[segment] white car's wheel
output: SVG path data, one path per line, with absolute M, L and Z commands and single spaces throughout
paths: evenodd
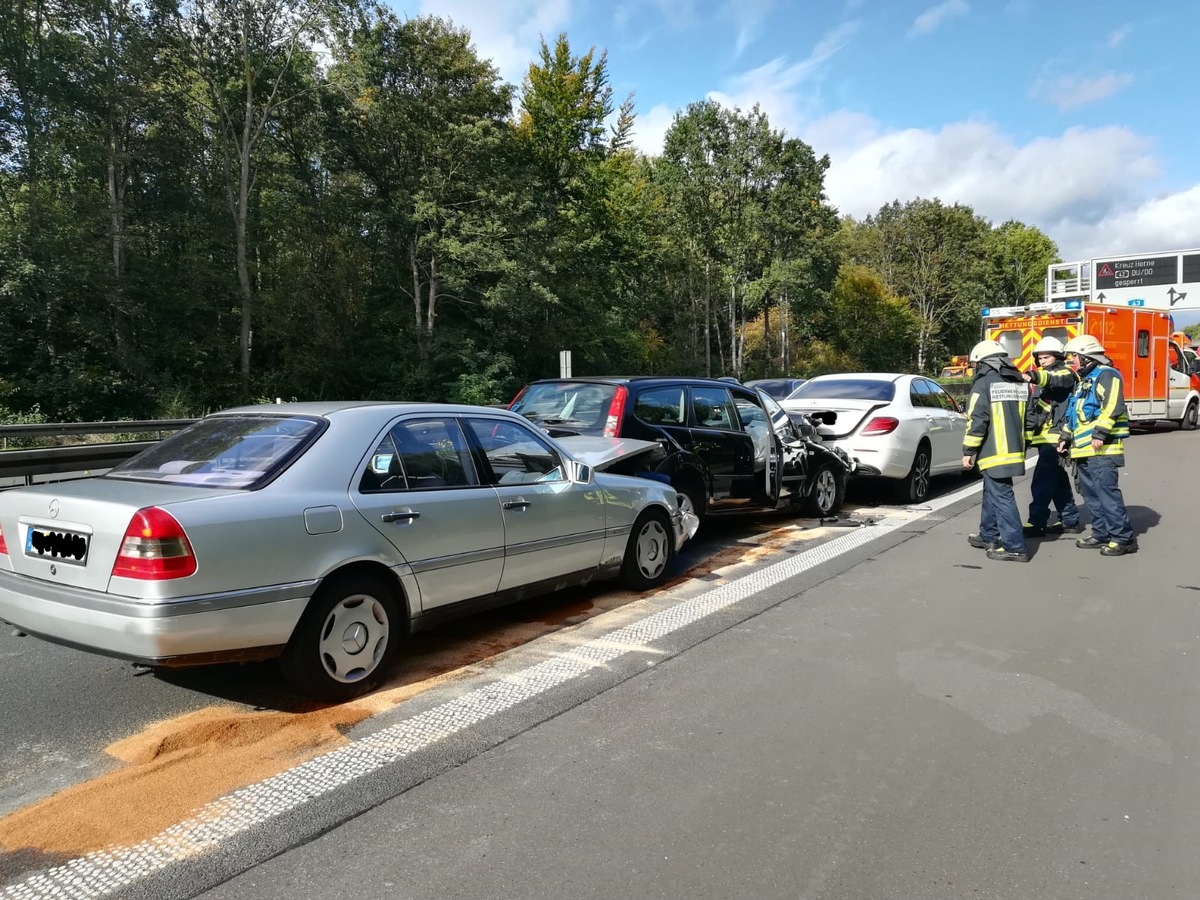
M 928 497 L 931 485 L 931 450 L 928 442 L 923 438 L 918 445 L 910 472 L 897 484 L 897 495 L 900 502 L 908 504 L 924 502 Z
M 621 581 L 627 588 L 640 591 L 651 589 L 661 584 L 667 579 L 675 556 L 674 541 L 670 521 L 665 513 L 656 508 L 642 513 L 635 523 L 630 535 L 621 569 Z

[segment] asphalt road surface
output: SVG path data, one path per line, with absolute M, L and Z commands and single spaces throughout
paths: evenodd
M 51 883 L 26 856 L 0 896 L 46 896 L 53 882 L 77 897 L 344 898 L 778 897 L 783 898 L 1193 898 L 1198 880 L 1200 619 L 1193 534 L 1198 491 L 1189 477 L 1200 436 L 1165 431 L 1133 438 L 1122 484 L 1143 548 L 1136 556 L 1105 560 L 1062 539 L 1039 542 L 1029 565 L 991 562 L 964 542 L 978 524 L 977 495 L 943 498 L 926 511 L 880 511 L 881 521 L 822 545 L 785 544 L 733 568 L 696 576 L 670 596 L 621 607 L 523 645 L 472 678 L 444 683 L 346 730 L 347 747 L 216 807 L 173 841 L 130 853 L 117 869 L 95 856 Z M 59 721 L 36 736 L 6 735 L 6 760 L 20 741 L 53 743 L 74 717 L 115 736 L 137 726 L 137 696 L 174 687 L 157 679 L 110 675 L 102 661 L 86 672 L 24 664 L 19 682 L 6 685 L 6 714 Z M 216 679 L 184 690 L 198 704 L 229 688 Z M 84 698 L 71 697 L 91 676 L 102 683 Z M 189 705 L 175 696 L 162 710 Z

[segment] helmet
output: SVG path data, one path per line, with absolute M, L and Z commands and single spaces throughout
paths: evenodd
M 969 363 L 976 363 L 988 357 L 999 355 L 1007 356 L 1008 354 L 1004 347 L 998 342 L 993 340 L 984 340 L 977 343 L 970 352 L 969 357 Z
M 1091 356 L 1104 355 L 1105 349 L 1095 336 L 1088 334 L 1084 334 L 1070 339 L 1064 346 L 1064 354 L 1077 354 L 1081 356 Z
M 1033 349 L 1034 355 L 1045 354 L 1053 354 L 1057 356 L 1064 356 L 1064 345 L 1060 340 L 1052 336 L 1043 336 L 1038 342 Z

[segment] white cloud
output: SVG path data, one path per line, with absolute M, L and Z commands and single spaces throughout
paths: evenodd
M 930 33 L 936 30 L 946 20 L 953 17 L 969 14 L 969 5 L 963 0 L 945 0 L 945 2 L 926 10 L 915 19 L 908 32 L 910 36 Z
M 791 64 L 786 57 L 778 57 L 758 67 L 728 79 L 721 90 L 707 92 L 707 98 L 727 107 L 734 107 L 745 110 L 759 104 L 775 127 L 793 131 L 798 124 L 806 118 L 799 105 L 800 101 L 794 89 L 813 78 L 821 66 L 848 43 L 859 27 L 858 21 L 849 21 L 840 25 L 822 37 L 805 59 Z
M 758 36 L 763 22 L 771 11 L 775 4 L 775 0 L 728 0 L 727 5 L 728 13 L 734 22 L 738 30 L 735 51 L 735 56 L 739 56 Z
M 643 153 L 650 155 L 659 155 L 662 151 L 665 135 L 674 122 L 675 110 L 663 104 L 659 104 L 644 112 L 638 112 L 635 119 L 633 134 L 634 145 Z
M 493 62 L 504 80 L 517 85 L 521 84 L 530 64 L 537 57 L 540 37 L 551 44 L 566 27 L 570 19 L 571 0 L 420 0 L 419 14 L 436 16 L 450 20 L 456 25 L 469 31 L 478 55 Z
M 1058 77 L 1048 81 L 1044 80 L 1035 83 L 1031 91 L 1031 95 L 1057 106 L 1060 111 L 1066 111 L 1103 100 L 1122 90 L 1133 81 L 1133 77 L 1126 73 L 1109 73 L 1097 77 L 1089 78 L 1078 75 L 1067 75 Z
M 1019 145 L 991 123 L 969 121 L 946 126 L 936 131 L 913 129 L 885 132 L 874 119 L 844 110 L 806 125 L 801 134 L 818 155 L 828 153 L 832 159 L 825 186 L 831 202 L 841 211 L 862 219 L 890 201 L 937 197 L 946 203 L 962 202 L 997 224 L 1011 218 L 1039 227 L 1055 240 L 1066 259 L 1167 248 L 1200 246 L 1200 185 L 1162 196 L 1153 196 L 1161 172 L 1150 140 L 1123 127 L 1071 128 L 1056 136 L 1040 137 Z
M 1106 42 L 1107 48 L 1114 49 L 1120 46 L 1131 31 L 1131 26 L 1125 25 L 1111 32 Z

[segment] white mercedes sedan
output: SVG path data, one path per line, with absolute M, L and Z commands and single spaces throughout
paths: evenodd
M 836 421 L 818 426 L 824 441 L 846 451 L 856 461 L 855 476 L 893 480 L 898 499 L 905 503 L 922 503 L 929 495 L 932 475 L 962 472 L 962 446 L 968 420 L 956 401 L 932 380 L 921 376 L 890 373 L 829 374 L 812 378 L 780 402 L 787 411 L 808 413 L 836 412 Z
M 280 657 L 284 673 L 298 690 L 328 701 L 344 700 L 376 687 L 406 633 L 452 615 L 603 577 L 618 577 L 630 588 L 644 590 L 664 583 L 687 532 L 675 489 L 657 480 L 601 472 L 514 413 L 490 408 L 422 403 L 315 402 L 243 407 L 208 416 L 99 477 L 0 492 L 0 618 L 22 632 L 89 651 L 162 667 Z

